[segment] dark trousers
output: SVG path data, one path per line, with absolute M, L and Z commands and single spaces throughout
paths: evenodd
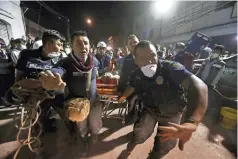
M 14 78 L 15 80 L 14 74 L 13 72 L 13 74 L 1 75 L 0 76 L 0 97 L 4 97 L 4 96 L 7 91 L 14 83 Z
M 181 119 L 181 114 L 178 114 L 172 117 L 167 118 L 163 117 L 155 117 L 150 114 L 151 113 L 145 112 L 138 118 L 134 125 L 133 136 L 130 142 L 128 143 L 127 150 L 131 152 L 135 147 L 137 144 L 141 144 L 145 142 L 153 133 L 156 125 L 158 122 L 158 126 L 166 126 L 168 122 L 176 123 L 179 124 Z M 154 143 L 153 150 L 152 152 L 156 159 L 161 158 L 165 155 L 176 146 L 176 140 L 172 140 L 164 142 L 160 142 L 160 138 L 157 134 L 154 139 Z M 158 134 L 160 130 L 158 128 L 157 133 Z
M 77 122 L 70 122 L 71 127 L 72 127 L 70 131 L 72 132 L 69 132 L 73 135 L 74 133 L 77 134 L 79 133 L 79 135 L 82 139 L 86 139 L 88 134 L 90 133 L 92 135 L 97 135 L 101 129 L 102 127 L 102 113 L 103 109 L 102 108 L 103 104 L 99 102 L 91 106 L 89 115 L 88 116 L 84 121 L 76 123 Z

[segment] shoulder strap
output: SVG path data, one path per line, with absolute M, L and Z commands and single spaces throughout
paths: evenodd
M 92 78 L 91 80 L 92 74 L 92 68 L 89 72 L 88 70 L 87 76 L 86 87 L 87 96 L 89 97 L 90 96 L 91 86 L 91 82 Z

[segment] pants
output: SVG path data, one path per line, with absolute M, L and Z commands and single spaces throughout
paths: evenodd
M 14 83 L 15 78 L 14 76 L 14 72 L 13 74 L 1 75 L 0 76 L 0 97 L 4 97 L 4 96 L 7 91 Z
M 218 122 L 220 113 L 221 105 L 221 97 L 211 88 L 209 88 L 208 91 L 208 107 L 207 116 L 208 114 L 210 118 L 211 116 L 212 121 L 214 124 Z
M 101 129 L 102 127 L 102 113 L 103 109 L 102 105 L 104 105 L 100 102 L 99 102 L 94 105 L 91 106 L 90 112 L 88 116 L 84 121 L 76 123 L 71 123 L 74 124 L 74 129 L 76 128 L 78 131 L 77 130 L 76 134 L 79 132 L 80 137 L 83 138 L 87 138 L 87 136 L 90 132 L 91 135 L 97 135 Z
M 128 144 L 127 150 L 130 151 L 132 151 L 135 147 L 137 144 L 141 144 L 145 142 L 153 133 L 156 125 L 158 122 L 158 126 L 166 126 L 168 122 L 176 123 L 179 124 L 181 119 L 181 114 L 179 114 L 169 118 L 161 117 L 154 117 L 150 114 L 147 112 L 143 112 L 143 113 L 139 118 L 134 125 L 133 135 L 132 139 Z M 164 142 L 160 142 L 160 137 L 156 135 L 154 140 L 154 144 L 152 153 L 157 157 L 154 158 L 161 158 L 165 155 L 176 146 L 176 140 L 172 140 Z M 158 128 L 157 133 L 158 134 L 160 130 Z
M 39 121 L 40 121 L 43 127 L 43 130 L 49 126 L 49 127 L 51 126 L 49 122 L 49 118 L 51 115 L 51 109 L 49 108 L 53 107 L 53 108 L 63 120 L 64 118 L 63 106 L 64 100 L 64 94 L 59 94 L 57 95 L 56 95 L 55 99 L 50 99 L 46 100 L 42 103 L 41 104 L 41 113 L 39 117 Z

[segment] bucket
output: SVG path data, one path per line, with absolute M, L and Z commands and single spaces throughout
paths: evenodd
M 228 129 L 232 129 L 236 128 L 237 122 L 237 111 L 238 110 L 227 107 L 222 107 L 220 113 L 220 125 L 225 128 Z

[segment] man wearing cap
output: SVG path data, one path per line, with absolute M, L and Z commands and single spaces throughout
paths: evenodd
M 219 116 L 221 105 L 221 99 L 219 95 L 213 90 L 217 88 L 217 85 L 222 75 L 226 65 L 224 61 L 220 58 L 222 55 L 225 49 L 223 45 L 215 45 L 214 49 L 210 57 L 207 58 L 202 64 L 202 65 L 196 74 L 200 79 L 206 83 L 209 89 L 208 96 L 209 96 L 208 101 L 208 110 L 207 115 L 208 113 L 209 117 L 212 117 L 212 125 L 216 126 L 215 125 L 219 118 Z M 211 130 L 211 135 L 212 139 L 214 142 L 218 142 L 216 134 L 214 132 L 214 127 L 212 127 Z
M 102 41 L 98 43 L 97 46 L 97 50 L 96 57 L 99 63 L 99 68 L 98 72 L 100 76 L 101 75 L 106 72 L 109 71 L 109 67 L 108 69 L 111 59 L 106 53 L 106 47 L 107 47 L 105 42 Z

